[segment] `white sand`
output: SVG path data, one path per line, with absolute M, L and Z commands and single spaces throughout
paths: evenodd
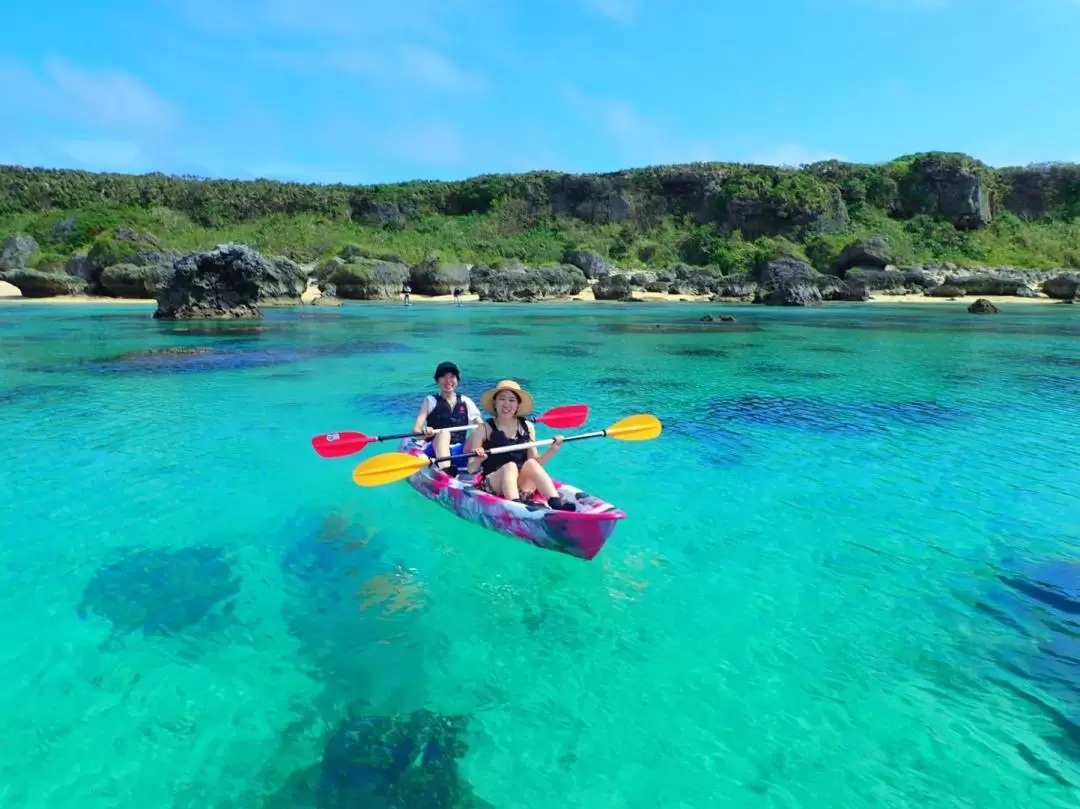
M 985 298 L 996 304 L 1056 304 L 1060 301 L 1042 295 L 1034 298 L 987 295 L 968 295 L 955 299 L 927 296 L 921 293 L 905 295 L 872 295 L 868 303 L 947 304 L 965 307 L 978 298 Z M 110 298 L 84 295 L 58 296 L 46 298 L 23 298 L 17 287 L 5 282 L 0 282 L 0 303 L 24 302 L 58 304 L 101 303 L 156 306 L 156 300 L 150 299 Z M 711 295 L 685 295 L 656 292 L 633 291 L 633 297 L 637 300 L 656 302 L 708 302 Z M 545 299 L 544 302 L 561 303 L 575 301 L 609 303 L 619 303 L 619 301 L 596 301 L 591 287 L 574 296 Z M 418 302 L 454 303 L 453 295 L 429 296 L 412 294 L 411 299 Z M 477 294 L 463 294 L 460 299 L 464 303 L 474 303 L 479 301 Z M 308 304 L 314 296 L 314 288 L 309 288 L 302 296 L 303 303 Z M 351 303 L 364 303 L 360 301 L 347 301 Z
M 939 304 L 947 304 L 966 307 L 978 299 L 984 298 L 995 304 L 1057 304 L 1061 301 L 1041 295 L 1033 298 L 1016 296 L 988 295 L 975 295 L 969 294 L 953 299 L 942 297 L 935 297 L 927 296 L 921 293 L 905 295 L 872 295 L 869 303 Z

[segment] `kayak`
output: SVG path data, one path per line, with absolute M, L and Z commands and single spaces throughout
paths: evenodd
M 576 506 L 574 511 L 552 510 L 537 493 L 530 503 L 514 502 L 478 489 L 479 475 L 470 475 L 464 472 L 457 476 L 449 474 L 430 464 L 407 478 L 409 485 L 418 492 L 463 519 L 538 547 L 563 553 L 589 561 L 597 555 L 625 513 L 613 505 L 564 482 L 552 480 L 562 498 Z M 407 438 L 402 441 L 401 451 L 413 455 L 426 457 L 424 452 L 427 441 L 422 438 Z

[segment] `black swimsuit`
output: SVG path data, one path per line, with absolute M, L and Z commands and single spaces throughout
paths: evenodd
M 487 452 L 497 448 L 531 441 L 526 421 L 519 417 L 516 437 L 508 438 L 496 425 L 494 419 L 488 419 L 486 423 L 490 431 L 482 445 Z M 523 449 L 510 452 L 490 455 L 482 461 L 480 473 L 482 478 L 481 484 L 490 490 L 486 485 L 489 476 L 508 463 L 513 463 L 520 469 L 528 458 L 528 450 Z

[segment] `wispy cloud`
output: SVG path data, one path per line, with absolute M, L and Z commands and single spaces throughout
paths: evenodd
M 662 119 L 641 113 L 630 103 L 622 99 L 589 97 L 574 88 L 564 90 L 564 97 L 579 116 L 606 134 L 621 160 L 628 164 L 661 164 L 702 161 L 717 159 L 717 144 L 706 140 L 687 140 L 677 135 Z
M 51 116 L 72 119 L 82 124 L 102 127 L 110 130 L 139 129 L 160 129 L 173 124 L 180 117 L 178 108 L 136 77 L 120 71 L 92 71 L 79 68 L 60 58 L 53 57 L 46 60 L 42 72 L 36 72 L 18 63 L 0 67 L 0 103 L 15 109 L 22 109 Z
M 359 75 L 394 87 L 409 84 L 456 93 L 469 93 L 481 91 L 488 86 L 485 76 L 479 72 L 463 68 L 439 52 L 427 47 L 407 44 L 395 46 L 388 50 L 370 49 L 339 50 L 312 58 L 294 54 L 287 55 L 274 54 L 267 57 L 281 66 L 307 71 L 319 72 L 329 70 Z
M 444 42 L 454 16 L 472 8 L 476 4 L 468 0 L 398 0 L 394 2 L 357 2 L 353 0 L 162 0 L 176 18 L 205 33 L 229 36 L 238 33 L 273 31 L 295 38 L 307 36 L 360 42 L 363 37 L 406 36 Z
M 585 7 L 593 12 L 601 15 L 621 24 L 631 24 L 636 20 L 639 9 L 639 0 L 584 0 Z

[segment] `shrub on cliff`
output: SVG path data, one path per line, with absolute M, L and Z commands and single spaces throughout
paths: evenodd
M 624 268 L 668 268 L 681 262 L 729 273 L 741 272 L 780 244 L 810 259 L 816 269 L 825 269 L 851 241 L 877 235 L 888 239 L 896 264 L 926 261 L 980 262 L 1042 267 L 1080 267 L 1080 167 L 1065 165 L 994 170 L 963 154 L 922 153 L 875 166 L 825 161 L 799 169 L 703 163 L 587 175 L 538 172 L 519 175 L 487 175 L 460 182 L 416 182 L 367 186 L 325 186 L 259 181 L 206 180 L 155 175 L 134 176 L 0 166 L 0 234 L 26 233 L 55 258 L 87 250 L 95 267 L 105 258 L 127 260 L 107 241 L 120 227 L 156 234 L 167 247 L 198 251 L 226 241 L 243 242 L 269 254 L 283 254 L 298 262 L 318 262 L 351 249 L 347 262 L 378 260 L 415 264 L 436 250 L 445 262 L 486 263 L 515 259 L 533 266 L 562 261 L 568 251 L 589 251 Z

